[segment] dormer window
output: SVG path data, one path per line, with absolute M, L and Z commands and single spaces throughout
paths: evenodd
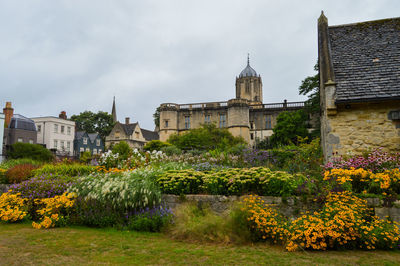
M 85 137 L 83 139 L 83 144 L 86 145 L 87 145 L 88 141 L 88 139 L 89 138 Z

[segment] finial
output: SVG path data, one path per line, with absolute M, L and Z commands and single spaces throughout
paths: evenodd
M 249 65 L 249 52 L 248 54 L 247 61 L 247 65 Z
M 321 14 L 318 20 L 319 23 L 326 23 L 326 24 L 328 23 L 328 19 L 327 18 L 324 14 L 323 10 L 321 10 Z

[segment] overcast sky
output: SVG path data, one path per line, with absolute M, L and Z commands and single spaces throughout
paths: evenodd
M 94 1 L 20 0 L 0 0 L 0 91 L 1 107 L 5 106 L 5 101 L 11 101 L 16 112 L 28 117 L 45 116 L 56 116 L 64 109 L 68 116 L 87 110 L 111 112 L 112 99 L 115 94 L 118 120 L 122 122 L 129 116 L 132 122 L 138 121 L 142 128 L 154 129 L 152 114 L 162 102 L 189 103 L 212 101 L 225 101 L 235 97 L 235 78 L 246 65 L 246 56 L 250 52 L 250 65 L 262 76 L 264 103 L 305 100 L 304 96 L 298 96 L 298 88 L 303 78 L 314 74 L 313 67 L 317 60 L 317 20 L 322 9 L 328 18 L 329 25 L 335 25 L 400 16 L 400 0 L 326 1 L 265 1 L 173 0 L 146 1 L 125 0 Z

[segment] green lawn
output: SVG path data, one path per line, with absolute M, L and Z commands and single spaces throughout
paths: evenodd
M 400 251 L 340 251 L 318 252 L 297 252 L 291 253 L 284 251 L 280 246 L 270 246 L 265 244 L 236 246 L 232 245 L 221 245 L 188 243 L 172 240 L 162 234 L 129 232 L 110 229 L 96 229 L 81 227 L 61 228 L 46 230 L 35 230 L 28 224 L 0 224 L 0 265 L 11 265 L 44 264 L 48 265 L 63 264 L 97 264 L 203 264 L 228 264 L 253 265 L 257 264 L 278 265 L 377 265 L 400 265 Z

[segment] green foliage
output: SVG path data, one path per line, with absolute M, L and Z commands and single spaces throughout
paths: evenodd
M 131 156 L 133 151 L 132 150 L 129 145 L 129 144 L 124 141 L 122 141 L 117 144 L 113 146 L 112 151 L 115 155 L 116 154 L 118 153 L 119 157 L 119 159 L 123 160 L 127 160 L 129 156 Z
M 162 148 L 172 146 L 172 145 L 166 142 L 163 142 L 159 140 L 152 140 L 147 143 L 146 144 L 143 148 L 146 151 L 154 151 L 152 150 L 160 151 Z
M 167 146 L 160 149 L 160 150 L 168 156 L 174 155 L 178 155 L 182 154 L 182 150 L 177 147 L 173 145 L 169 145 L 171 146 Z
M 279 114 L 277 118 L 277 123 L 273 130 L 273 134 L 270 139 L 271 144 L 276 147 L 281 145 L 296 144 L 298 143 L 298 137 L 304 137 L 308 136 L 307 125 L 306 126 L 307 120 L 307 116 L 303 110 L 299 110 L 295 112 L 288 112 L 286 111 Z
M 14 166 L 22 164 L 29 164 L 37 166 L 41 166 L 43 163 L 43 162 L 30 159 L 31 158 L 24 158 L 20 159 L 14 159 L 3 161 L 0 165 L 0 169 L 6 169 L 6 170 Z
M 98 201 L 102 204 L 110 203 L 115 210 L 134 210 L 143 209 L 147 207 L 152 207 L 160 203 L 161 199 L 161 193 L 159 188 L 154 181 L 154 173 L 149 170 L 138 170 L 130 172 L 104 174 L 100 173 L 81 177 L 76 184 L 71 187 L 69 191 L 77 193 L 77 196 Z
M 50 161 L 54 158 L 50 151 L 45 148 L 42 146 L 37 144 L 23 143 L 16 143 L 11 145 L 10 149 L 7 154 L 8 158 L 13 159 L 28 158 L 33 160 L 42 161 Z
M 35 176 L 50 175 L 50 174 L 54 176 L 68 176 L 72 177 L 77 176 L 87 175 L 94 171 L 95 167 L 89 165 L 85 165 L 76 163 L 72 164 L 46 164 L 40 168 L 33 171 Z
M 8 169 L 6 173 L 5 172 L 6 183 L 12 184 L 19 183 L 28 179 L 32 177 L 33 176 L 33 172 L 37 167 L 37 166 L 30 164 L 19 164 Z
M 77 115 L 72 115 L 70 119 L 76 122 L 77 131 L 85 131 L 88 133 L 98 133 L 104 141 L 106 136 L 110 134 L 111 131 L 114 126 L 112 115 L 106 112 L 100 111 L 98 113 L 94 113 L 90 111 L 85 111 Z
M 307 114 L 312 115 L 316 122 L 315 129 L 312 133 L 312 136 L 319 137 L 320 135 L 320 115 L 319 117 L 320 109 L 320 103 L 319 80 L 319 73 L 318 62 L 314 67 L 314 71 L 318 71 L 314 76 L 310 76 L 304 79 L 301 84 L 299 88 L 299 93 L 302 95 L 308 95 L 308 99 L 305 104 L 306 104 L 306 110 L 305 108 Z
M 171 237 L 178 239 L 183 239 L 192 241 L 196 241 L 218 243 L 239 243 L 248 242 L 251 236 L 244 220 L 244 214 L 236 205 L 225 213 L 219 215 L 214 212 L 207 206 L 203 204 L 197 204 L 188 202 L 178 206 L 175 211 L 174 221 L 169 228 L 168 232 Z
M 255 193 L 261 195 L 276 196 L 293 195 L 297 187 L 304 181 L 304 177 L 299 174 L 292 175 L 281 171 L 272 171 L 267 168 L 259 167 L 246 169 L 236 168 L 201 172 L 190 169 L 184 170 L 177 170 L 169 171 L 160 175 L 157 181 L 160 186 L 163 193 L 180 195 L 183 194 L 195 194 L 204 193 L 220 195 L 241 195 L 249 193 Z
M 92 156 L 90 152 L 91 151 L 86 151 L 82 153 L 79 159 L 81 161 L 79 162 L 86 163 L 90 162 L 91 158 L 92 160 Z
M 160 107 L 157 107 L 155 113 L 153 115 L 154 123 L 156 127 L 159 127 L 160 125 Z
M 244 139 L 239 137 L 235 137 L 226 129 L 218 128 L 213 124 L 208 124 L 201 127 L 202 128 L 193 129 L 183 134 L 179 135 L 171 135 L 168 142 L 183 150 L 196 150 L 205 151 L 217 149 L 224 150 L 228 148 L 241 143 L 245 143 Z
M 152 232 L 160 232 L 162 228 L 171 222 L 172 218 L 172 214 L 170 210 L 161 206 L 157 206 L 157 207 L 150 209 L 143 210 L 139 212 L 133 214 L 132 216 L 128 217 L 126 228 L 129 230 L 141 231 Z

